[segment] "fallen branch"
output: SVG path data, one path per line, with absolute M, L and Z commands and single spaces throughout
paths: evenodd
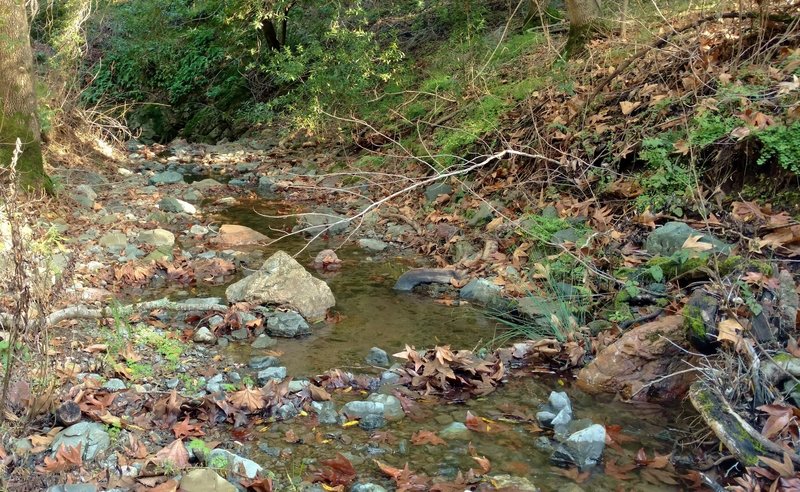
M 720 441 L 731 453 L 737 460 L 746 466 L 757 466 L 769 468 L 769 464 L 764 462 L 762 458 L 766 458 L 782 462 L 786 453 L 795 465 L 800 467 L 800 457 L 793 453 L 787 453 L 783 448 L 764 437 L 740 416 L 731 406 L 720 392 L 702 381 L 692 384 L 689 393 L 692 404 Z
M 161 299 L 128 305 L 110 306 L 99 308 L 93 308 L 81 305 L 71 306 L 52 313 L 46 318 L 46 325 L 51 326 L 67 320 L 86 319 L 97 319 L 112 318 L 116 316 L 129 316 L 134 313 L 162 309 L 169 311 L 216 311 L 223 312 L 228 310 L 228 306 L 221 304 L 178 302 L 171 301 L 165 297 Z M 3 312 L 0 316 L 0 322 L 5 326 L 11 326 L 14 318 L 9 314 Z
M 534 154 L 511 149 L 506 149 L 493 154 L 480 156 L 466 162 L 463 166 L 443 172 L 414 181 L 395 192 L 386 195 L 368 205 L 352 216 L 340 218 L 334 222 L 321 225 L 312 225 L 287 233 L 271 242 L 273 243 L 286 238 L 308 232 L 314 235 L 294 256 L 298 255 L 307 249 L 309 245 L 336 226 L 356 222 L 360 228 L 366 215 L 394 199 L 424 186 L 456 176 L 466 175 L 483 167 L 504 159 L 514 157 L 522 157 L 541 160 L 556 164 L 560 162 L 540 154 Z M 266 218 L 281 219 L 314 215 L 318 216 L 326 214 L 316 213 L 308 213 L 288 214 L 275 216 L 257 213 Z

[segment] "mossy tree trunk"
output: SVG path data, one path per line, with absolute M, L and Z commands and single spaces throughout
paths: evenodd
M 22 141 L 22 153 L 17 163 L 17 167 L 19 182 L 28 189 L 45 189 L 52 192 L 51 181 L 44 171 L 40 131 L 37 118 L 32 51 L 30 41 L 27 13 L 24 0 L 0 0 L 0 166 L 8 166 L 11 161 L 17 137 Z
M 587 41 L 600 31 L 602 26 L 600 0 L 566 0 L 567 13 L 569 20 L 569 26 L 568 39 L 565 47 L 564 56 L 568 58 L 583 51 Z

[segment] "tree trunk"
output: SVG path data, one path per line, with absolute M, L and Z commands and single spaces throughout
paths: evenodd
M 261 29 L 266 41 L 269 48 L 274 51 L 278 51 L 282 48 L 282 44 L 278 38 L 274 23 L 271 19 L 263 19 L 261 22 Z
M 567 42 L 565 48 L 565 57 L 568 58 L 573 55 L 581 52 L 584 48 L 587 40 L 591 39 L 602 28 L 601 12 L 599 0 L 566 0 L 567 13 L 570 24 Z
M 11 161 L 17 137 L 23 142 L 22 153 L 17 163 L 19 182 L 28 189 L 45 189 L 52 192 L 52 183 L 44 171 L 40 131 L 37 118 L 32 51 L 30 41 L 27 13 L 24 0 L 0 0 L 0 166 L 8 166 Z

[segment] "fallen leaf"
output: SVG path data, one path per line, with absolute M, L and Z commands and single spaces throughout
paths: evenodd
M 163 466 L 173 467 L 179 469 L 184 469 L 189 467 L 189 454 L 182 440 L 183 439 L 177 439 L 161 450 L 155 455 L 154 462 Z
M 703 237 L 702 235 L 690 235 L 683 244 L 682 247 L 683 249 L 687 249 L 699 251 L 707 251 L 713 249 L 713 245 L 701 241 Z
M 248 388 L 245 388 L 241 390 L 233 393 L 229 396 L 229 401 L 234 405 L 252 412 L 264 408 L 265 404 L 264 400 L 264 396 L 260 390 Z
M 724 319 L 718 325 L 718 333 L 717 338 L 721 341 L 728 341 L 736 344 L 741 341 L 741 337 L 739 333 L 742 329 L 741 323 L 734 319 Z
M 640 102 L 621 101 L 619 104 L 623 115 L 628 116 L 637 108 L 642 104 Z
M 445 441 L 434 433 L 430 431 L 426 430 L 420 430 L 412 435 L 411 440 L 412 444 L 417 445 L 423 445 L 428 444 L 436 446 L 437 445 L 446 445 Z

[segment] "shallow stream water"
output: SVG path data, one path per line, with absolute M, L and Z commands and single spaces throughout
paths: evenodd
M 570 387 L 570 382 L 551 376 L 514 377 L 489 396 L 461 404 L 421 403 L 419 412 L 383 429 L 391 434 L 390 442 L 371 442 L 370 433 L 358 428 L 322 428 L 322 434 L 313 439 L 307 418 L 302 417 L 265 427 L 243 452 L 266 467 L 290 477 L 301 472 L 309 459 L 325 460 L 342 451 L 353 463 L 363 479 L 371 479 L 393 490 L 371 462 L 374 458 L 400 468 L 407 462 L 414 472 L 449 477 L 477 466 L 468 453 L 469 442 L 492 463 L 492 472 L 526 477 L 543 490 L 576 490 L 574 481 L 549 463 L 551 451 L 541 448 L 536 439 L 543 435 L 529 424 L 503 423 L 506 429 L 495 434 L 470 433 L 469 440 L 447 440 L 446 446 L 410 445 L 411 435 L 420 430 L 438 432 L 453 422 L 464 422 L 467 410 L 482 417 L 503 420 L 503 415 L 520 412 L 532 417 L 551 391 L 567 391 L 571 398 L 576 419 L 589 419 L 596 423 L 619 426 L 630 440 L 618 449 L 607 447 L 604 459 L 630 464 L 637 450 L 644 447 L 648 455 L 670 453 L 680 432 L 679 409 L 627 404 L 588 396 Z M 335 312 L 342 316 L 338 323 L 317 325 L 310 336 L 298 339 L 280 339 L 273 349 L 283 353 L 281 360 L 292 378 L 308 377 L 335 367 L 353 371 L 375 372 L 363 361 L 370 348 L 377 345 L 391 354 L 403 349 L 406 343 L 420 349 L 449 344 L 453 349 L 472 349 L 486 345 L 496 335 L 497 323 L 471 306 L 452 307 L 434 303 L 432 299 L 393 291 L 394 280 L 409 267 L 420 266 L 419 259 L 389 255 L 374 255 L 348 244 L 336 251 L 342 262 L 340 271 L 323 275 L 336 297 Z M 282 209 L 282 205 L 269 202 L 249 202 L 228 209 L 219 215 L 219 222 L 245 225 L 272 237 L 287 229 L 287 221 L 267 218 L 253 211 L 270 214 Z M 648 482 L 635 470 L 624 481 L 604 473 L 599 466 L 580 486 L 584 490 L 675 490 L 676 486 Z M 305 237 L 293 236 L 267 248 L 264 257 L 281 248 L 293 255 L 306 246 Z M 298 260 L 308 267 L 318 251 L 337 245 L 320 239 L 297 256 Z M 231 345 L 225 354 L 244 364 L 256 353 L 247 344 Z M 194 295 L 223 295 L 224 288 L 217 287 Z M 290 429 L 302 442 L 287 444 L 285 436 Z M 367 395 L 352 394 L 348 399 L 360 399 Z M 334 398 L 339 406 L 344 403 L 338 394 Z

